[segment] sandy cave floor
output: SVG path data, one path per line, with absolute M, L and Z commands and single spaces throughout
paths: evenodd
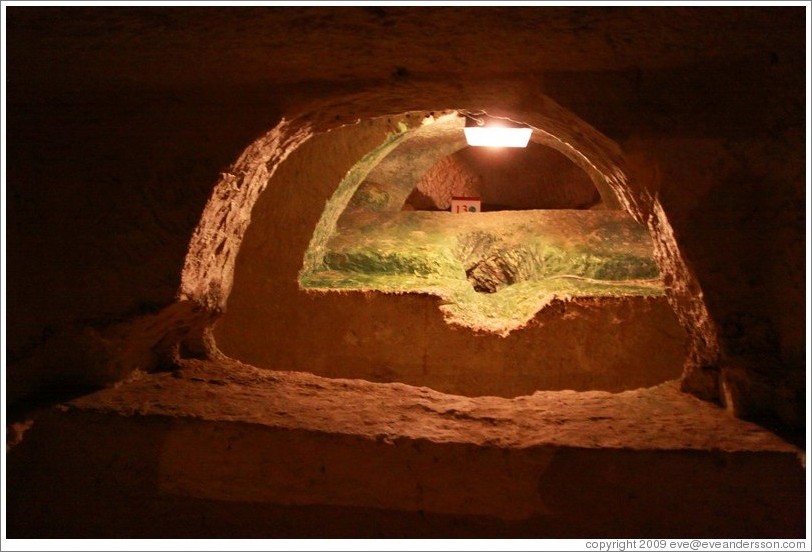
M 444 394 L 431 389 L 396 383 L 373 383 L 362 380 L 330 379 L 306 373 L 262 370 L 230 359 L 215 361 L 186 360 L 176 373 L 137 374 L 128 381 L 62 405 L 62 409 L 198 419 L 208 421 L 234 421 L 271 427 L 351 435 L 377 440 L 419 439 L 437 443 L 466 443 L 491 447 L 521 448 L 551 445 L 582 448 L 619 448 L 635 450 L 694 450 L 795 452 L 804 463 L 803 452 L 760 426 L 732 417 L 724 409 L 679 391 L 676 380 L 653 387 L 616 393 L 603 392 L 541 391 L 512 399 L 497 397 L 468 397 Z

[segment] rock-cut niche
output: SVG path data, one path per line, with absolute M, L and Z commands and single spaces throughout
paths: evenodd
M 317 290 L 354 290 L 434 294 L 443 299 L 442 309 L 449 323 L 504 335 L 523 326 L 553 298 L 588 297 L 661 296 L 663 288 L 648 231 L 620 209 L 608 186 L 598 186 L 583 169 L 547 143 L 543 134 L 525 148 L 492 148 L 468 147 L 462 131 L 464 117 L 454 113 L 436 118 L 429 114 L 419 127 L 395 132 L 351 169 L 328 202 L 306 254 L 299 282 L 303 288 Z M 482 205 L 476 213 L 453 213 L 450 208 L 453 197 L 478 197 Z
M 325 376 L 422 385 L 453 394 L 514 396 L 553 389 L 617 391 L 660 383 L 680 376 L 685 353 L 685 335 L 667 302 L 648 231 L 621 208 L 607 183 L 583 160 L 567 156 L 554 136 L 536 130 L 527 149 L 468 148 L 463 133 L 464 117 L 455 111 L 432 115 L 423 113 L 365 121 L 316 136 L 291 153 L 260 196 L 236 263 L 234 284 L 227 311 L 214 330 L 218 345 L 227 355 L 261 367 L 307 371 Z M 478 196 L 482 202 L 481 212 L 457 214 L 448 209 L 452 196 Z

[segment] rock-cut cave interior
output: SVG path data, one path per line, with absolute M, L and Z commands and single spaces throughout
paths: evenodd
M 8 538 L 267 537 L 808 538 L 807 382 L 804 141 L 803 8 L 344 7 L 216 8 L 41 8 L 9 6 L 7 15 L 8 269 L 4 399 Z M 466 126 L 493 124 L 530 129 L 527 147 L 476 147 L 466 143 Z M 470 213 L 453 211 L 459 199 L 476 202 Z

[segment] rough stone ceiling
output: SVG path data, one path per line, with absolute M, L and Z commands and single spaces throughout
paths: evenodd
M 794 33 L 779 30 L 805 24 L 794 9 L 772 9 L 770 18 L 764 17 L 764 8 L 684 7 L 663 8 L 631 7 L 533 7 L 252 7 L 248 8 L 52 7 L 45 9 L 10 7 L 7 13 L 15 32 L 8 37 L 9 75 L 19 83 L 63 75 L 76 87 L 86 81 L 171 86 L 201 82 L 272 82 L 276 84 L 326 81 L 385 80 L 397 75 L 428 79 L 458 75 L 522 75 L 556 71 L 586 71 L 655 68 L 764 55 L 764 51 L 792 53 Z M 516 44 L 528 45 L 517 53 Z M 487 17 L 487 38 L 482 22 Z M 713 32 L 712 24 L 725 32 Z

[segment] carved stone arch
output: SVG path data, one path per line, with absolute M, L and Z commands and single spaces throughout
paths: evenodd
M 715 327 L 707 312 L 699 285 L 683 258 L 654 190 L 644 182 L 635 182 L 630 178 L 619 146 L 575 115 L 542 94 L 515 93 L 504 94 L 504 86 L 491 83 L 463 88 L 427 82 L 417 94 L 412 87 L 385 87 L 334 98 L 301 110 L 297 115 L 279 122 L 277 126 L 251 144 L 216 184 L 190 242 L 177 295 L 180 303 L 190 303 L 193 315 L 186 325 L 188 331 L 179 332 L 181 346 L 192 353 L 205 356 L 218 354 L 211 333 L 212 326 L 226 306 L 233 282 L 235 261 L 245 232 L 251 222 L 251 209 L 277 169 L 290 153 L 314 135 L 363 120 L 424 112 L 450 112 L 443 105 L 452 105 L 454 110 L 486 111 L 493 116 L 520 121 L 534 128 L 544 144 L 563 152 L 601 183 L 601 195 L 616 198 L 619 205 L 637 221 L 647 226 L 655 244 L 655 256 L 665 281 L 668 299 L 690 337 L 690 352 L 683 376 L 683 387 L 707 399 L 719 398 L 715 368 L 719 353 Z

